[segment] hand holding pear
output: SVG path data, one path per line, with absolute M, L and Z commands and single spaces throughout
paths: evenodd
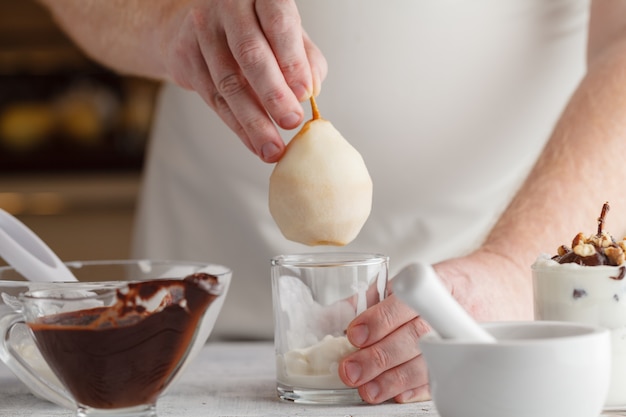
M 312 246 L 317 245 L 329 245 L 342 246 L 348 244 L 357 236 L 370 214 L 372 202 L 372 181 L 363 159 L 357 150 L 348 143 L 329 121 L 320 117 L 314 98 L 310 100 L 314 116 L 302 128 L 287 145 L 284 155 L 276 165 L 270 177 L 269 188 L 269 207 L 271 215 L 285 237 L 290 240 Z

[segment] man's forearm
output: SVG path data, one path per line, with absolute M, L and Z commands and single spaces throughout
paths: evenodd
M 165 30 L 169 19 L 175 14 L 176 8 L 186 1 L 164 0 L 153 1 L 142 0 L 39 0 L 52 14 L 57 22 L 72 39 L 92 58 L 98 62 L 122 73 L 149 77 L 156 79 L 167 79 L 161 55 L 161 36 L 158 31 Z
M 569 244 L 576 233 L 593 234 L 596 230 L 596 220 L 600 214 L 603 202 L 608 201 L 611 206 L 605 230 L 621 238 L 626 231 L 626 117 L 626 38 L 616 41 L 599 53 L 594 55 L 586 76 L 573 96 L 558 123 L 544 151 L 527 179 L 487 239 L 486 248 L 507 256 L 522 268 L 527 269 L 540 252 L 556 253 L 557 247 L 562 244 Z

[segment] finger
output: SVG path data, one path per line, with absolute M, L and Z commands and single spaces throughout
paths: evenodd
M 425 362 L 421 355 L 409 361 L 382 374 L 373 380 L 357 388 L 362 399 L 368 403 L 373 404 L 378 404 L 393 398 L 398 402 L 407 402 L 424 401 L 430 399 L 430 392 L 428 384 L 428 375 Z
M 293 0 L 256 0 L 255 7 L 261 28 L 277 60 L 280 69 L 287 84 L 299 101 L 303 101 L 310 97 L 313 92 L 313 83 L 310 65 L 304 43 L 301 21 L 297 8 Z
M 349 386 L 360 386 L 378 377 L 389 370 L 409 361 L 420 355 L 418 341 L 421 335 L 428 331 L 428 326 L 421 319 L 416 319 L 409 322 L 377 343 L 361 349 L 345 357 L 341 362 L 339 368 L 339 374 L 342 380 Z M 415 386 L 405 387 L 405 390 Z M 394 395 L 399 394 L 397 391 Z
M 284 144 L 277 130 L 242 73 L 227 44 L 224 33 L 212 32 L 206 24 L 204 16 L 196 15 L 196 25 L 198 36 L 198 44 L 207 66 L 215 92 L 206 89 L 203 93 L 221 117 L 238 135 L 251 150 L 266 162 L 274 162 L 278 160 L 284 151 Z
M 393 295 L 391 295 L 366 310 L 354 319 L 349 325 L 346 333 L 349 340 L 352 344 L 358 347 L 365 347 L 377 342 L 416 317 L 416 313 Z
M 291 129 L 296 127 L 302 122 L 304 115 L 302 107 L 296 97 L 287 84 L 276 58 L 259 24 L 255 11 L 251 9 L 250 13 L 243 13 L 226 20 L 224 25 L 227 41 L 233 56 L 245 78 L 263 106 L 280 127 L 287 129 Z M 214 81 L 216 76 L 220 74 L 214 74 Z M 219 89 L 219 83 L 215 82 Z M 243 2 L 241 7 L 246 6 Z
M 170 40 L 175 47 L 166 50 L 166 59 L 169 64 L 170 76 L 174 82 L 184 88 L 196 91 L 204 100 L 237 135 L 241 140 L 252 152 L 256 152 L 251 143 L 247 134 L 232 112 L 223 98 L 219 95 L 210 75 L 206 62 L 199 45 L 196 31 L 182 29 L 177 31 L 175 39 Z M 193 16 L 188 15 L 181 26 L 194 27 Z
M 431 400 L 432 398 L 430 390 L 430 385 L 426 384 L 416 388 L 409 389 L 394 397 L 394 400 L 399 403 L 403 403 L 422 402 Z
M 311 68 L 313 83 L 313 95 L 316 96 L 320 93 L 323 80 L 326 78 L 328 71 L 328 65 L 326 60 L 320 49 L 312 42 L 307 33 L 303 29 L 303 39 L 306 52 Z

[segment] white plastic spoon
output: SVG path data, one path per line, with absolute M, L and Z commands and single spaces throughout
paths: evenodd
M 430 265 L 419 263 L 413 263 L 404 268 L 392 279 L 393 291 L 396 296 L 414 310 L 444 339 L 455 339 L 487 343 L 495 343 L 495 338 L 476 323 L 473 319 L 449 293 Z
M 71 281 L 77 281 L 76 277 L 46 244 L 29 228 L 16 218 L 4 210 L 0 209 L 0 256 L 17 271 L 30 281 L 48 282 Z

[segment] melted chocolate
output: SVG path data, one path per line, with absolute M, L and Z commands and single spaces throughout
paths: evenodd
M 194 274 L 182 280 L 158 280 L 129 284 L 127 293 L 118 291 L 116 304 L 109 307 L 102 307 L 43 317 L 39 322 L 29 324 L 34 334 L 40 351 L 54 372 L 80 404 L 99 409 L 121 408 L 153 403 L 177 371 L 194 337 L 197 326 L 207 308 L 217 296 L 206 290 L 217 283 L 217 278 L 206 274 Z M 168 293 L 154 312 L 150 312 L 136 301 L 148 299 L 164 288 Z
M 591 266 L 606 265 L 610 265 L 610 261 L 602 249 L 596 247 L 596 253 L 592 255 L 583 257 L 577 254 L 570 249 L 562 256 L 554 256 L 552 259 L 562 264 L 567 263 L 575 263 L 581 265 Z
M 621 266 L 619 269 L 619 274 L 616 276 L 612 276 L 609 278 L 616 280 L 621 280 L 625 277 L 626 273 L 626 268 L 625 266 Z

